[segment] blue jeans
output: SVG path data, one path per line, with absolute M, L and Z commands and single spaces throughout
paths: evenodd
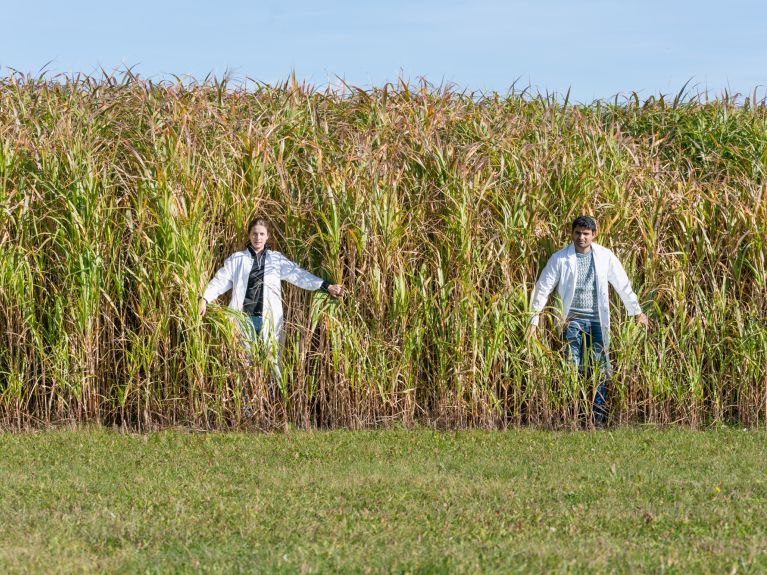
M 242 326 L 246 340 L 246 345 L 249 352 L 263 359 L 267 356 L 268 351 L 260 337 L 263 327 L 263 316 L 249 316 Z M 270 398 L 274 398 L 276 393 L 276 386 L 281 379 L 281 373 L 278 357 L 275 355 L 271 362 L 271 376 L 268 381 L 268 389 Z M 243 390 L 243 400 L 247 400 L 244 388 Z
M 251 335 L 253 340 L 257 340 L 260 335 L 263 323 L 263 316 L 249 316 L 249 320 L 250 324 L 249 328 L 252 330 Z
M 604 346 L 600 322 L 580 319 L 572 319 L 567 322 L 564 335 L 567 344 L 566 349 L 567 357 L 582 377 L 590 378 L 596 368 L 599 372 L 599 380 L 593 403 L 593 415 L 594 423 L 601 424 L 606 423 L 607 418 L 606 399 L 607 385 L 610 379 L 612 370 L 607 351 Z

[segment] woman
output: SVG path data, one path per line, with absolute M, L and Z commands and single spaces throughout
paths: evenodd
M 269 345 L 275 336 L 279 343 L 283 338 L 283 315 L 281 289 L 281 280 L 311 291 L 322 289 L 334 297 L 340 297 L 345 292 L 341 284 L 332 284 L 302 269 L 279 252 L 269 249 L 268 242 L 271 235 L 271 226 L 267 220 L 258 218 L 251 221 L 248 227 L 249 243 L 246 248 L 229 256 L 209 283 L 200 299 L 199 315 L 205 315 L 208 304 L 230 289 L 232 290 L 229 308 L 246 313 L 253 333 Z M 275 372 L 279 374 L 277 366 L 275 352 Z

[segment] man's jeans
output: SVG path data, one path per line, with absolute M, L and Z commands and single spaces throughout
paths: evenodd
M 595 370 L 598 370 L 599 380 L 593 404 L 593 419 L 595 424 L 602 425 L 606 423 L 607 417 L 606 400 L 607 384 L 609 383 L 612 371 L 607 351 L 604 347 L 601 326 L 598 321 L 578 319 L 572 319 L 567 322 L 564 332 L 564 338 L 566 342 L 566 351 L 568 359 L 578 371 L 581 376 L 587 380 L 591 378 Z

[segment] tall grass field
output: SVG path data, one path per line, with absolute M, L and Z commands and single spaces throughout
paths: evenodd
M 755 97 L 632 97 L 582 104 L 522 93 L 475 94 L 423 84 L 320 91 L 292 79 L 281 85 L 234 86 L 223 81 L 151 83 L 128 74 L 120 77 L 4 77 L 0 84 L 0 421 L 6 429 L 92 422 L 141 430 L 175 425 L 196 428 L 366 427 L 426 423 L 439 428 L 574 427 L 588 413 L 594 382 L 567 378 L 556 315 L 547 311 L 541 340 L 527 342 L 528 302 L 536 277 L 550 255 L 569 242 L 569 223 L 580 214 L 593 214 L 600 225 L 597 241 L 611 248 L 624 264 L 651 324 L 647 332 L 628 319 L 619 300 L 612 301 L 614 376 L 610 392 L 611 422 L 701 425 L 732 422 L 762 428 L 767 421 L 767 108 Z M 244 247 L 246 221 L 259 213 L 274 220 L 277 248 L 303 267 L 348 288 L 340 301 L 285 285 L 286 337 L 276 398 L 268 394 L 269 368 L 246 356 L 224 298 L 201 319 L 197 297 L 227 255 Z M 249 403 L 254 417 L 243 420 L 243 403 Z

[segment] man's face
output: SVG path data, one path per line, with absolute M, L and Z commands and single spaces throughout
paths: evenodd
M 580 251 L 588 250 L 596 235 L 595 232 L 587 228 L 578 226 L 572 232 L 572 240 L 576 248 Z

